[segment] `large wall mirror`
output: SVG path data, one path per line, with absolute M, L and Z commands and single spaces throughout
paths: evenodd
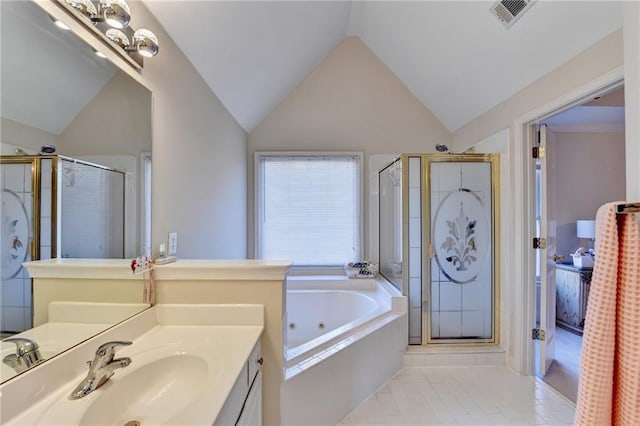
M 0 321 L 2 360 L 16 351 L 16 344 L 6 340 L 16 336 L 27 336 L 41 324 L 34 328 L 32 307 L 37 294 L 32 294 L 31 280 L 22 262 L 52 258 L 129 258 L 150 253 L 151 205 L 151 91 L 104 58 L 97 56 L 92 48 L 71 31 L 58 28 L 51 17 L 37 4 L 31 1 L 0 1 L 1 33 L 1 166 L 2 237 L 0 247 L 2 266 Z M 43 348 L 48 358 L 100 332 L 144 307 L 133 305 L 110 323 L 90 326 L 73 341 L 66 336 L 49 335 L 55 349 Z M 11 367 L 10 362 L 1 362 L 0 382 L 12 377 L 24 369 Z M 88 216 L 100 216 L 99 222 L 86 222 Z

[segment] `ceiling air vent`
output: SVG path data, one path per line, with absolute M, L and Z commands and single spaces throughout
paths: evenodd
M 510 28 L 537 0 L 503 0 L 495 2 L 490 9 L 490 12 L 498 18 L 506 28 Z

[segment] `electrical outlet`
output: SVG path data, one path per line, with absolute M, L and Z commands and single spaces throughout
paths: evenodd
M 166 253 L 170 256 L 176 256 L 177 252 L 177 232 L 170 232 L 168 235 L 168 253 Z

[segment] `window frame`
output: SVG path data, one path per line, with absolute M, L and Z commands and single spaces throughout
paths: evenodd
M 359 238 L 358 245 L 359 256 L 364 260 L 364 242 L 365 238 L 364 233 L 365 226 L 364 221 L 364 193 L 365 189 L 364 178 L 364 153 L 355 151 L 255 151 L 254 156 L 254 254 L 256 259 L 262 259 L 261 234 L 261 223 L 260 219 L 262 211 L 261 208 L 262 190 L 262 176 L 260 167 L 261 159 L 265 157 L 355 157 L 358 159 L 359 171 L 359 194 L 357 202 L 359 210 L 358 225 Z M 300 271 L 309 270 L 335 270 L 339 265 L 322 265 L 318 266 L 292 265 L 291 269 L 295 269 Z

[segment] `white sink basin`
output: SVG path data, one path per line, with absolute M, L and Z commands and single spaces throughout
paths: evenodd
M 112 380 L 103 385 L 103 390 L 80 419 L 80 425 L 123 425 L 133 420 L 147 425 L 169 423 L 176 423 L 172 419 L 186 408 L 203 391 L 202 380 L 208 376 L 208 368 L 206 363 L 203 359 L 190 355 L 175 355 L 154 361 L 133 371 L 119 380 Z
M 124 425 L 128 422 L 138 422 L 143 425 L 180 424 L 184 412 L 199 401 L 206 389 L 216 378 L 220 371 L 219 363 L 209 354 L 205 357 L 198 354 L 195 347 L 190 344 L 172 343 L 149 349 L 131 346 L 116 352 L 116 357 L 129 357 L 133 360 L 128 367 L 116 370 L 114 375 L 103 385 L 88 395 L 78 400 L 69 399 L 71 389 L 59 396 L 41 416 L 38 425 L 55 425 L 66 424 L 89 425 Z

